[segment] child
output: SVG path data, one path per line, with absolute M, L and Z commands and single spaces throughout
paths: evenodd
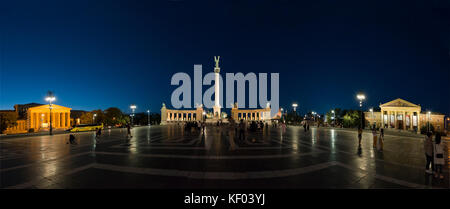
M 377 148 L 377 132 L 375 126 L 372 130 L 373 138 L 373 148 Z

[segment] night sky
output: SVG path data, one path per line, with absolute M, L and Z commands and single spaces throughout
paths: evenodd
M 343 0 L 321 1 L 181 1 L 115 1 L 19 1 L 3 1 L 0 6 L 0 31 L 1 109 L 13 109 L 13 105 L 33 102 L 44 103 L 44 98 L 48 90 L 53 90 L 57 98 L 56 104 L 83 110 L 105 109 L 114 106 L 126 111 L 131 103 L 137 104 L 138 112 L 150 109 L 154 112 L 159 112 L 162 101 L 169 105 L 172 91 L 178 86 L 170 86 L 171 76 L 177 72 L 188 72 L 193 80 L 193 64 L 203 64 L 203 73 L 212 72 L 214 65 L 213 56 L 220 55 L 222 76 L 227 72 L 280 73 L 280 105 L 285 108 L 297 101 L 299 112 L 312 111 L 323 113 L 332 108 L 358 108 L 356 93 L 361 90 L 366 94 L 365 109 L 397 98 L 401 98 L 422 106 L 422 110 L 428 110 L 450 114 L 449 80 L 450 76 L 450 4 L 448 0 L 408 1 L 347 1 Z

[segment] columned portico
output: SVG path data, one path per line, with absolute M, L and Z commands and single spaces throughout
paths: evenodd
M 27 113 L 27 120 L 29 121 L 30 127 L 36 131 L 43 130 L 47 130 L 50 126 L 50 117 L 51 119 L 52 127 L 56 129 L 64 129 L 69 128 L 70 124 L 70 112 L 71 108 L 69 108 L 52 104 L 51 116 L 50 113 L 49 105 L 44 105 L 28 108 Z

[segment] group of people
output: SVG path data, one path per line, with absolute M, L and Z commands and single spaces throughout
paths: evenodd
M 205 130 L 206 125 L 205 122 L 189 121 L 191 122 L 186 122 L 184 125 L 184 127 L 185 131 L 192 132 L 196 131 L 194 130 L 200 131 L 201 129 L 203 133 Z
M 305 123 L 303 123 L 304 132 L 310 131 L 309 130 L 309 125 L 306 121 Z
M 384 139 L 384 129 L 382 128 L 380 128 L 380 134 L 378 138 L 378 135 L 376 127 L 372 128 L 373 144 L 373 148 L 379 150 L 377 151 L 381 152 L 383 151 Z M 362 129 L 360 126 L 358 129 L 358 140 L 359 148 L 361 148 L 362 133 Z
M 432 174 L 434 173 L 434 177 L 437 178 L 443 179 L 444 177 L 442 172 L 442 168 L 444 164 L 444 159 L 443 154 L 444 156 L 444 150 L 443 146 L 441 142 L 441 135 L 439 132 L 435 134 L 435 138 L 434 142 L 432 138 L 433 134 L 430 132 L 428 132 L 425 138 L 424 143 L 424 148 L 426 159 L 425 173 Z M 431 164 L 431 170 L 429 170 L 430 166 Z

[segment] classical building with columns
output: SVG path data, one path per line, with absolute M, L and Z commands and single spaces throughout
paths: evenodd
M 53 129 L 57 130 L 60 129 L 68 129 L 71 125 L 70 114 L 71 108 L 65 107 L 58 105 L 52 104 L 50 111 L 50 106 L 46 104 L 29 103 L 31 104 L 15 105 L 14 107 L 15 111 L 8 111 L 17 114 L 17 125 L 13 127 L 8 128 L 5 132 L 7 134 L 34 132 L 49 130 L 50 124 L 50 113 L 51 111 L 51 120 Z
M 370 127 L 376 126 L 390 129 L 394 129 L 407 130 L 415 132 L 420 132 L 420 128 L 425 125 L 429 122 L 434 126 L 435 130 L 442 131 L 444 130 L 444 122 L 445 115 L 437 113 L 429 112 L 422 112 L 421 106 L 412 103 L 399 98 L 394 100 L 380 105 L 380 112 L 370 111 L 364 113 L 365 117 L 366 125 Z
M 193 110 L 185 110 L 167 109 L 164 103 L 163 104 L 161 110 L 161 125 L 165 125 L 166 124 L 182 122 L 195 121 L 202 121 L 203 119 L 203 107 L 201 106 L 197 106 L 197 108 Z
M 247 121 L 262 121 L 270 123 L 272 119 L 270 114 L 271 110 L 270 106 L 268 105 L 267 104 L 266 108 L 260 109 L 238 109 L 238 105 L 239 104 L 235 103 L 231 111 L 231 115 L 233 119 L 238 121 L 242 120 Z

